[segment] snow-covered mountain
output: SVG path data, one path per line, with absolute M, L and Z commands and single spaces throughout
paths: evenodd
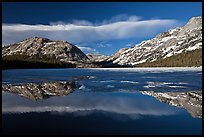
M 4 46 L 2 49 L 2 57 L 12 55 L 20 54 L 20 55 L 24 54 L 27 55 L 32 58 L 34 56 L 43 56 L 50 57 L 61 60 L 62 61 L 68 62 L 69 61 L 89 61 L 88 57 L 78 48 L 70 43 L 69 43 L 65 41 L 55 41 L 45 38 L 36 37 L 32 37 L 17 43 L 9 45 L 10 46 Z
M 151 62 L 155 61 L 159 59 L 165 59 L 165 58 L 180 54 L 181 53 L 189 51 L 192 51 L 196 49 L 202 48 L 202 17 L 192 17 L 188 22 L 187 24 L 182 27 L 178 27 L 174 29 L 170 29 L 169 31 L 161 33 L 154 38 L 150 40 L 143 41 L 133 47 L 129 48 L 125 48 L 121 49 L 109 58 L 107 61 L 112 61 L 114 65 L 115 64 L 124 65 L 134 65 L 139 64 L 145 62 Z

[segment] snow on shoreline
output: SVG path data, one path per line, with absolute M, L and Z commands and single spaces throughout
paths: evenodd
M 181 71 L 202 71 L 202 66 L 198 67 L 147 67 L 131 68 L 86 68 L 84 69 L 95 70 L 100 70 L 115 71 L 126 71 L 130 72 L 129 71 L 135 72 L 139 71 L 138 72 L 142 71 L 149 72 L 158 72 L 156 71 L 162 72 L 166 72 Z

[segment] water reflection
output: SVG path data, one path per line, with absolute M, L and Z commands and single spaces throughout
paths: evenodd
M 97 111 L 101 111 L 127 115 L 130 117 L 138 118 L 139 115 L 175 115 L 179 110 L 174 108 L 167 105 L 175 106 L 179 108 L 184 108 L 190 113 L 192 117 L 197 118 L 202 118 L 202 91 L 186 92 L 168 92 L 146 91 L 140 91 L 130 92 L 126 91 L 104 92 L 82 92 L 83 86 L 79 85 L 77 81 L 86 77 L 78 77 L 70 82 L 66 81 L 51 82 L 39 83 L 30 83 L 18 85 L 7 84 L 3 84 L 2 87 L 3 93 L 3 102 L 2 107 L 3 113 L 11 112 L 14 113 L 37 112 L 56 112 L 61 113 L 74 112 L 77 114 L 83 115 L 90 114 L 97 110 Z M 28 99 L 18 98 L 15 94 L 26 98 Z M 77 90 L 75 94 L 71 94 L 70 94 L 70 92 Z M 52 96 L 63 96 L 65 97 L 56 97 L 48 98 Z M 153 98 L 157 99 L 161 102 L 163 102 L 167 104 L 160 103 Z M 34 103 L 32 100 L 40 100 Z M 12 95 L 6 92 L 14 93 L 16 93 Z M 150 97 L 148 96 L 153 96 L 154 98 Z M 26 100 L 30 99 L 30 101 Z
M 202 71 L 192 71 L 166 72 L 166 67 L 164 72 L 152 73 L 152 71 L 131 69 L 126 70 L 120 69 L 110 69 L 110 71 L 96 69 L 64 69 L 22 70 L 11 70 L 3 71 L 3 75 L 2 79 L 4 86 L 2 86 L 2 103 L 3 125 L 2 129 L 4 133 L 19 133 L 23 131 L 30 133 L 46 133 L 67 134 L 86 133 L 117 134 L 121 133 L 136 134 L 202 134 L 202 83 Z M 15 123 L 21 123 L 17 127 Z
M 146 95 L 152 96 L 159 100 L 160 101 L 168 104 L 173 106 L 185 108 L 191 115 L 192 117 L 197 118 L 195 117 L 202 118 L 202 91 L 184 92 L 164 92 L 146 91 L 141 92 Z
M 32 100 L 37 100 L 47 98 L 51 96 L 60 96 L 67 95 L 76 89 L 76 83 L 74 82 L 60 81 L 58 82 L 50 82 L 37 84 L 35 83 L 31 83 L 18 85 L 6 84 L 2 84 L 2 90 L 5 91 L 17 94 L 17 95 L 22 96 L 28 98 Z
M 73 112 L 77 115 L 83 116 L 91 114 L 96 111 L 107 112 L 117 114 L 122 114 L 127 116 L 130 118 L 137 118 L 143 115 L 161 116 L 164 115 L 176 115 L 183 112 L 184 110 L 173 107 L 171 107 L 167 104 L 160 103 L 160 102 L 149 96 L 145 96 L 139 92 L 132 93 L 118 92 L 99 93 L 89 92 L 81 92 L 77 91 L 67 96 L 59 97 L 54 97 L 44 100 L 40 100 L 36 102 L 19 97 L 3 91 L 3 96 L 2 113 L 16 113 L 39 112 L 58 112 L 54 114 L 64 114 Z
M 81 86 L 77 83 L 79 80 L 95 78 L 92 76 L 73 76 L 71 80 L 69 81 L 57 81 L 51 82 L 37 83 L 33 83 L 7 84 L 2 84 L 2 91 L 4 91 L 14 93 L 20 96 L 22 96 L 32 100 L 36 100 L 48 98 L 52 96 L 62 96 L 67 95 L 73 91 L 80 87 Z

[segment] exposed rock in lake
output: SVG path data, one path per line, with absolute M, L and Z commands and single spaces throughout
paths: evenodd
M 202 91 L 184 92 L 164 92 L 146 91 L 142 91 L 143 94 L 155 97 L 157 99 L 162 102 L 166 103 L 170 105 L 184 108 L 190 113 L 192 117 L 197 118 L 202 118 Z

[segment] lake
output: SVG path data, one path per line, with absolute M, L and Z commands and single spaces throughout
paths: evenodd
M 2 133 L 5 134 L 126 134 L 147 135 L 151 134 L 158 135 L 202 135 L 202 67 L 194 68 L 184 68 L 96 68 L 85 69 L 81 68 L 59 69 L 24 69 L 2 70 L 2 84 L 9 85 L 8 92 L 4 91 L 2 86 Z M 54 96 L 51 89 L 54 88 L 61 91 L 64 91 L 63 81 L 71 81 L 75 83 L 73 90 L 65 95 Z M 39 89 L 39 94 L 34 96 L 27 92 L 34 88 L 42 87 L 42 83 L 47 86 L 41 95 Z M 66 90 L 69 89 L 67 82 L 66 84 Z M 24 88 L 22 84 L 27 84 Z M 55 87 L 58 84 L 60 88 Z M 55 83 L 53 87 L 53 82 Z

